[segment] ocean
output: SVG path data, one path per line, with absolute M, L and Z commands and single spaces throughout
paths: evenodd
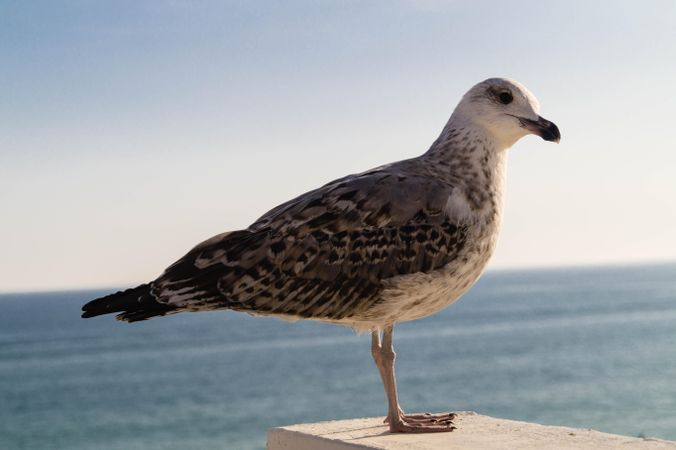
M 370 337 L 341 327 L 304 321 L 293 323 L 229 312 L 183 314 L 133 324 L 119 323 L 109 316 L 85 320 L 79 318 L 81 304 L 108 290 L 0 295 L 0 449 L 264 449 L 267 429 L 274 426 L 335 419 L 385 415 L 386 399 L 370 353 Z M 394 334 L 401 404 L 406 411 L 470 410 L 497 417 L 593 429 L 632 436 L 648 436 L 676 440 L 676 264 L 648 266 L 489 272 L 457 304 L 426 319 L 398 325 Z

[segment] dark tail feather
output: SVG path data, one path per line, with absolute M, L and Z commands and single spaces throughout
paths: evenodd
M 86 318 L 118 312 L 117 319 L 129 322 L 134 322 L 158 316 L 162 316 L 175 309 L 174 307 L 158 302 L 151 292 L 151 288 L 149 284 L 142 284 L 140 286 L 115 293 L 90 301 L 82 307 L 83 312 L 81 317 Z

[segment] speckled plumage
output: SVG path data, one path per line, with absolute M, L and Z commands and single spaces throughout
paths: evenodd
M 305 318 L 343 323 L 362 329 L 370 329 L 394 321 L 425 316 L 450 303 L 477 279 L 492 250 L 499 217 L 500 168 L 480 137 L 470 132 L 452 132 L 450 138 L 440 142 L 424 155 L 337 180 L 288 202 L 268 212 L 246 230 L 223 234 L 202 243 L 171 267 L 152 284 L 152 292 L 158 301 L 180 309 L 199 310 L 224 308 L 264 315 L 278 315 L 288 318 Z M 417 299 L 414 291 L 431 284 L 445 294 L 443 299 Z M 442 287 L 434 281 L 443 278 Z
M 291 319 L 310 319 L 345 324 L 361 330 L 380 329 L 394 322 L 424 317 L 452 303 L 478 279 L 495 246 L 501 219 L 505 150 L 508 145 L 462 110 L 463 103 L 488 102 L 489 107 L 496 102 L 496 87 L 487 81 L 487 91 L 474 89 L 467 94 L 431 148 L 423 155 L 336 180 L 274 208 L 246 229 L 220 234 L 200 244 L 171 266 L 145 289 L 137 288 L 131 305 L 118 294 L 96 300 L 85 307 L 85 316 L 117 311 L 121 320 L 133 321 L 177 312 L 228 309 Z

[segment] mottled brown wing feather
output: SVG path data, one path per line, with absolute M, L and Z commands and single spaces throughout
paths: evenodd
M 379 301 L 383 280 L 394 276 L 436 270 L 452 260 L 464 244 L 467 230 L 447 220 L 443 208 L 452 188 L 424 174 L 402 176 L 392 166 L 335 181 L 277 207 L 266 214 L 248 229 L 219 235 L 197 246 L 153 283 L 153 292 L 160 301 L 180 308 L 198 310 L 225 308 L 262 314 L 278 314 L 336 320 L 358 316 Z

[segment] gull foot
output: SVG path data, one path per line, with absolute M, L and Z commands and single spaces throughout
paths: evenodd
M 449 432 L 456 429 L 452 421 L 457 415 L 453 413 L 429 414 L 431 413 L 415 414 L 406 414 L 399 410 L 399 415 L 393 420 L 386 418 L 385 422 L 390 424 L 390 432 L 416 433 L 439 432 Z

